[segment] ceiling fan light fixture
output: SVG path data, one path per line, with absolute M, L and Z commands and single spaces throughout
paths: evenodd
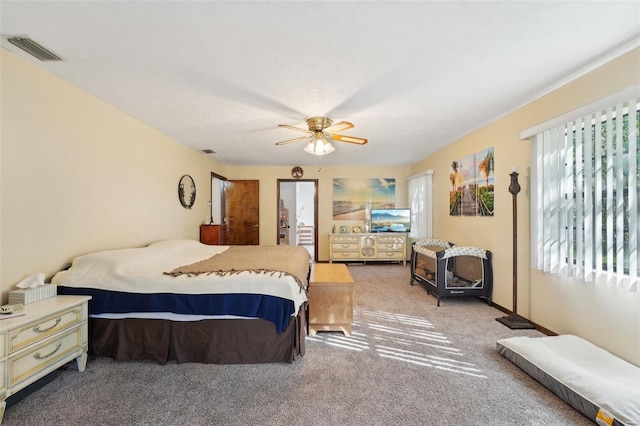
M 304 151 L 313 155 L 320 156 L 328 154 L 336 150 L 332 145 L 327 137 L 321 132 L 316 132 L 305 148 Z
M 328 154 L 336 150 L 331 143 L 334 140 L 340 142 L 346 142 L 361 145 L 367 144 L 367 139 L 343 135 L 336 133 L 353 127 L 352 123 L 346 121 L 342 121 L 334 124 L 330 118 L 326 117 L 311 117 L 307 119 L 308 130 L 290 125 L 282 124 L 277 125 L 280 127 L 302 132 L 307 135 L 277 142 L 276 145 L 283 145 L 303 140 L 308 142 L 304 151 L 313 155 L 320 156 Z

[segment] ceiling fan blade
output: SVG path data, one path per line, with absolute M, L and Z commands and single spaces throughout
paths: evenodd
M 331 139 L 338 141 L 345 142 L 362 145 L 366 144 L 368 141 L 367 139 L 350 136 L 342 135 L 338 135 L 332 134 L 330 135 Z
M 342 122 L 336 123 L 324 129 L 325 132 L 330 133 L 335 133 L 349 129 L 354 127 L 355 126 L 351 123 L 346 121 L 340 121 Z
M 303 140 L 309 139 L 309 136 L 303 136 L 279 142 L 278 142 L 274 145 L 283 145 L 294 142 L 298 141 Z
M 307 129 L 303 129 L 301 128 L 288 125 L 284 124 L 280 124 L 277 126 L 284 128 L 286 128 L 292 130 L 303 132 L 308 134 L 312 134 L 314 132 Z

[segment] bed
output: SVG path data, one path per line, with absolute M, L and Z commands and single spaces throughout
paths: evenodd
M 412 243 L 411 262 L 411 285 L 417 282 L 423 285 L 429 294 L 433 294 L 437 299 L 437 306 L 440 306 L 440 299 L 444 297 L 477 297 L 484 298 L 491 306 L 492 282 L 492 275 L 491 252 L 486 250 L 472 247 L 454 246 L 449 242 L 433 239 L 427 239 Z
M 519 336 L 497 340 L 497 352 L 515 364 L 574 408 L 599 425 L 640 425 L 640 368 L 623 360 L 591 343 L 575 335 L 560 335 L 556 336 L 535 337 Z
M 305 248 L 294 246 L 221 246 L 207 245 L 191 240 L 167 240 L 153 243 L 145 247 L 103 251 L 76 257 L 68 269 L 57 273 L 51 281 L 57 285 L 58 294 L 84 294 L 93 296 L 89 306 L 89 355 L 106 356 L 119 360 L 149 360 L 164 364 L 173 359 L 179 363 L 194 362 L 214 364 L 286 362 L 291 364 L 296 356 L 303 356 L 306 325 L 307 286 L 310 267 L 310 256 Z

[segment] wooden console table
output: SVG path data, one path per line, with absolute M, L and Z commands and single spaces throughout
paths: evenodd
M 309 333 L 312 337 L 319 331 L 342 331 L 346 336 L 351 336 L 351 325 L 353 321 L 354 287 L 354 282 L 345 264 L 312 264 L 312 266 L 309 284 Z
M 385 261 L 402 262 L 406 267 L 407 251 L 407 233 L 393 232 L 388 233 L 363 233 L 341 234 L 329 233 L 330 262 L 343 261 L 365 261 L 363 262 Z

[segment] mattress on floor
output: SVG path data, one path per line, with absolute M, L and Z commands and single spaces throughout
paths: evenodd
M 640 368 L 617 357 L 585 340 L 573 335 L 561 335 L 557 336 L 533 337 L 518 336 L 497 341 L 497 349 L 499 353 L 552 391 L 570 405 L 598 424 L 603 425 L 640 425 Z

